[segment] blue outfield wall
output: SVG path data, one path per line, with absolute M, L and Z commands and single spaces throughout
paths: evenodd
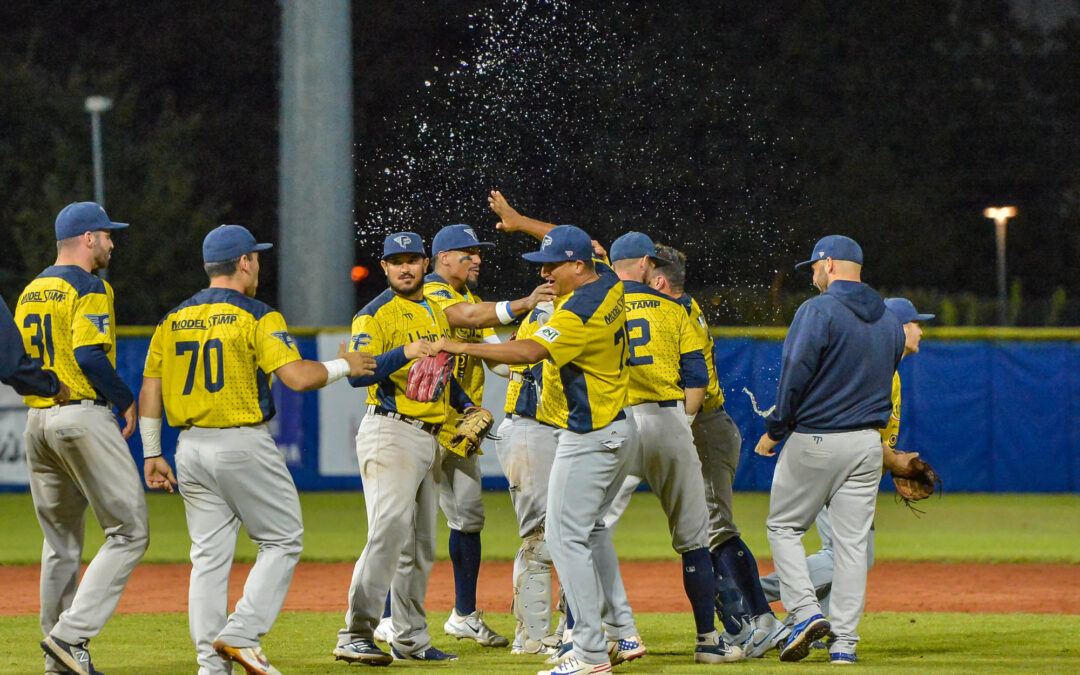
M 1031 340 L 968 339 L 956 340 L 924 339 L 921 352 L 900 363 L 903 401 L 899 448 L 922 453 L 938 469 L 949 492 L 1079 492 L 1080 484 L 1080 343 L 1069 339 Z M 752 448 L 764 430 L 763 420 L 755 413 L 744 387 L 755 395 L 761 409 L 771 406 L 775 398 L 782 343 L 775 334 L 768 337 L 716 337 L 716 363 L 723 382 L 727 409 L 743 434 L 742 455 L 735 482 L 736 489 L 768 491 L 776 459 L 755 456 Z M 272 388 L 278 415 L 270 426 L 301 490 L 362 489 L 359 475 L 325 475 L 320 470 L 320 426 L 318 393 L 299 394 L 279 385 Z M 120 339 L 117 365 L 123 379 L 137 392 L 149 337 L 126 337 Z M 492 451 L 484 459 L 486 488 L 506 488 Z M 308 335 L 295 338 L 304 358 L 319 359 L 316 336 Z M 166 427 L 163 442 L 170 458 L 177 431 Z M 130 442 L 135 459 L 141 462 L 141 443 L 136 433 Z M 0 490 L 26 490 L 25 484 L 0 482 Z M 500 419 L 496 403 L 486 401 Z

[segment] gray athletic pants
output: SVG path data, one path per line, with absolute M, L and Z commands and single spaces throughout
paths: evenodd
M 356 450 L 363 483 L 369 535 L 354 569 L 349 591 L 349 604 L 344 627 L 338 633 L 338 647 L 362 639 L 373 640 L 373 632 L 382 617 L 387 590 L 391 595 L 391 613 L 394 637 L 391 644 L 405 655 L 425 650 L 431 646 L 424 605 L 427 587 L 435 555 L 438 490 L 437 479 L 439 447 L 436 437 L 403 421 L 368 413 L 361 421 L 356 438 Z
M 77 404 L 29 410 L 25 435 L 29 482 L 35 510 L 44 536 L 40 583 L 40 622 L 43 633 L 70 643 L 81 643 L 97 635 L 115 610 L 130 575 L 148 546 L 147 510 L 140 475 L 110 409 L 99 405 Z M 105 534 L 105 541 L 78 581 L 85 529 L 85 511 L 89 505 Z
M 465 533 L 480 533 L 484 525 L 484 514 L 482 498 L 482 474 L 479 463 L 479 454 L 464 457 L 440 446 L 439 497 L 439 506 L 446 517 L 449 529 Z
M 508 480 L 510 497 L 519 523 L 519 535 L 523 538 L 531 534 L 543 524 L 546 515 L 549 478 L 556 451 L 555 429 L 532 418 L 519 416 L 507 417 L 498 427 L 496 449 L 504 474 Z
M 807 556 L 807 564 L 811 580 L 818 598 L 822 614 L 826 616 L 830 616 L 830 596 L 834 570 L 834 555 L 833 532 L 826 506 L 819 513 L 815 522 L 821 542 L 821 549 Z M 780 600 L 780 583 L 775 572 L 759 579 L 767 600 L 771 603 Z M 875 530 L 872 526 L 867 549 L 867 571 L 873 567 L 874 553 Z
M 733 537 L 741 535 L 733 520 L 733 484 L 740 457 L 742 438 L 737 426 L 723 408 L 719 407 L 708 411 L 699 413 L 691 426 L 693 440 L 701 466 L 701 472 L 704 479 L 705 498 L 708 509 L 708 534 L 710 551 L 714 549 Z
M 802 537 L 824 505 L 828 505 L 834 533 L 835 565 L 832 593 L 832 630 L 836 638 L 831 650 L 853 652 L 858 641 L 857 625 L 864 608 L 867 570 L 867 552 L 882 464 L 880 435 L 874 429 L 833 434 L 792 433 L 783 447 L 775 470 L 770 497 L 770 511 L 766 524 L 783 603 L 797 623 L 821 612 L 810 576 Z
M 601 664 L 608 661 L 603 623 L 608 625 L 611 640 L 629 637 L 637 633 L 619 569 L 619 565 L 609 530 L 605 528 L 602 520 L 625 474 L 625 462 L 637 442 L 636 431 L 630 411 L 625 409 L 626 419 L 615 421 L 599 430 L 579 434 L 562 428 L 555 431 L 558 444 L 551 472 L 548 495 L 547 540 L 550 553 L 575 621 L 573 632 L 574 651 L 584 663 Z
M 273 625 L 281 609 L 302 549 L 303 526 L 299 499 L 285 460 L 264 424 L 223 429 L 194 427 L 180 432 L 176 454 L 179 487 L 183 497 L 191 547 L 192 570 L 189 587 L 189 630 L 196 647 L 200 675 L 232 673 L 232 665 L 214 652 L 213 643 L 218 638 L 235 647 L 259 647 L 261 639 Z M 238 533 L 241 524 L 259 550 L 233 614 L 228 615 L 228 585 Z

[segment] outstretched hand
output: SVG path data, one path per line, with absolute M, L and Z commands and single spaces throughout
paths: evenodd
M 488 198 L 489 206 L 499 217 L 502 222 L 496 223 L 496 229 L 507 232 L 512 232 L 520 230 L 520 214 L 514 209 L 509 204 L 500 191 L 492 190 Z
M 350 368 L 349 377 L 363 377 L 373 375 L 376 369 L 376 361 L 374 356 L 368 353 L 362 352 L 348 352 L 346 348 L 346 342 L 340 341 L 337 357 L 348 362 Z
M 535 288 L 533 292 L 528 297 L 528 307 L 530 310 L 534 308 L 539 304 L 543 302 L 552 302 L 557 298 L 550 283 L 545 282 Z

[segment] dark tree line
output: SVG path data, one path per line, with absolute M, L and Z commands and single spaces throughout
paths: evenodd
M 1047 32 L 1017 23 L 1004 0 L 849 3 L 791 0 L 763 3 L 590 3 L 587 11 L 565 2 L 429 2 L 353 4 L 357 179 L 358 259 L 374 264 L 374 240 L 392 226 L 432 235 L 441 225 L 466 221 L 486 230 L 494 222 L 483 199 L 488 189 L 500 188 L 526 213 L 583 226 L 603 241 L 633 227 L 684 248 L 691 255 L 691 288 L 738 286 L 756 297 L 805 291 L 805 281 L 788 272 L 816 237 L 835 230 L 853 235 L 865 246 L 869 279 L 877 286 L 994 295 L 994 229 L 980 213 L 989 204 L 1014 203 L 1021 213 L 1010 225 L 1009 273 L 1030 296 L 1045 297 L 1061 286 L 1070 297 L 1080 296 L 1080 279 L 1070 271 L 1080 250 L 1080 180 L 1076 170 L 1080 24 L 1074 21 Z M 266 238 L 276 229 L 280 8 L 269 2 L 11 0 L 0 7 L 0 235 L 5 243 L 0 288 L 8 302 L 53 256 L 51 220 L 64 203 L 93 197 L 86 95 L 110 95 L 116 107 L 105 115 L 106 202 L 111 216 L 134 223 L 120 238 L 112 272 L 121 323 L 148 323 L 203 283 L 198 242 L 211 226 L 239 222 Z M 493 296 L 532 286 L 535 272 L 511 260 L 528 242 L 505 238 L 485 292 Z M 378 273 L 358 287 L 358 302 L 374 294 L 383 283 Z M 272 255 L 260 297 L 276 302 Z

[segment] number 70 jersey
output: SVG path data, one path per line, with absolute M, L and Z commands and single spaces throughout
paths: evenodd
M 270 420 L 275 413 L 270 391 L 270 375 L 278 368 L 301 358 L 282 315 L 264 303 L 229 289 L 207 287 L 168 313 L 156 328 L 146 359 L 144 377 L 161 378 L 164 405 L 169 424 L 176 427 L 222 428 L 257 424 Z

